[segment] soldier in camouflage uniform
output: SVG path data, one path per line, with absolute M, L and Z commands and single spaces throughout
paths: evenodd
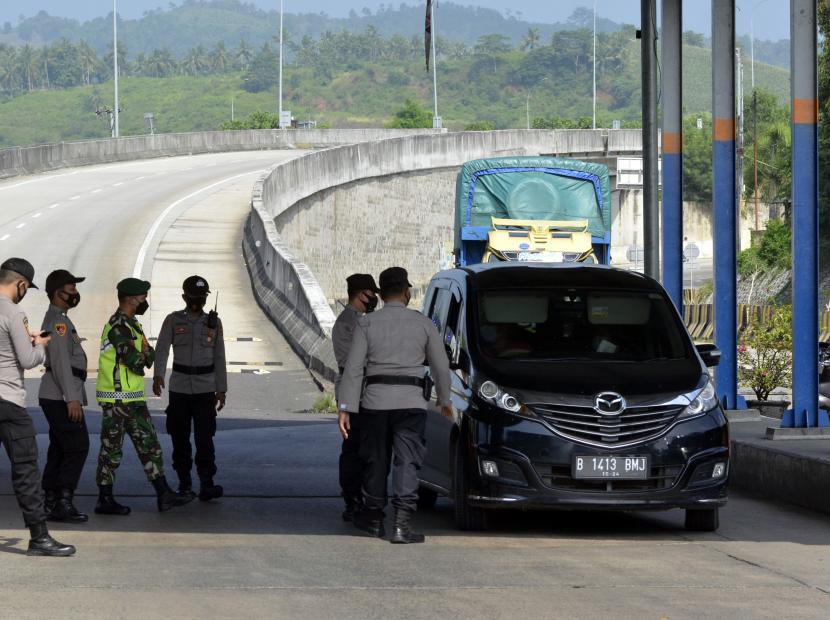
M 144 385 L 144 370 L 153 366 L 155 353 L 145 337 L 141 325 L 135 317 L 144 313 L 150 307 L 146 300 L 151 283 L 134 278 L 127 278 L 117 284 L 119 308 L 109 320 L 102 333 L 98 375 L 96 386 L 97 399 L 103 410 L 101 430 L 101 447 L 98 460 L 97 478 L 99 497 L 95 510 L 97 514 L 127 515 L 131 508 L 119 504 L 113 497 L 114 474 L 122 459 L 123 434 L 129 434 L 149 480 L 156 490 L 158 510 L 163 511 L 188 503 L 194 497 L 179 495 L 171 490 L 164 475 L 161 446 L 146 404 Z

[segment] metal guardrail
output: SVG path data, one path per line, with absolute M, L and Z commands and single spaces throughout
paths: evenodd
M 689 333 L 694 340 L 712 340 L 714 336 L 714 304 L 686 304 L 683 309 L 684 313 L 683 319 Z M 755 320 L 762 325 L 768 324 L 772 318 L 777 306 L 766 305 L 762 306 L 739 304 L 737 310 L 737 325 L 739 337 Z M 830 341 L 830 311 L 820 312 L 819 322 L 820 341 Z

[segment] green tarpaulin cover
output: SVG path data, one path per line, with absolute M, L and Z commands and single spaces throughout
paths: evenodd
M 514 157 L 474 160 L 464 164 L 457 180 L 456 238 L 460 238 L 461 227 L 491 227 L 491 217 L 532 220 L 587 220 L 591 234 L 596 237 L 604 237 L 611 227 L 610 182 L 606 165 L 559 158 L 537 157 Z

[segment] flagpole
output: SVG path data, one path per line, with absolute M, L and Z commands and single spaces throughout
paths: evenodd
M 113 126 L 113 137 L 118 138 L 120 133 L 119 120 L 119 99 L 118 76 L 118 57 L 117 34 L 117 0 L 113 0 L 113 55 L 114 77 L 114 93 Z
M 279 37 L 279 92 L 278 97 L 279 101 L 278 106 L 278 125 L 281 130 L 283 127 L 283 123 L 282 119 L 283 111 L 283 16 L 284 0 L 280 0 L 280 14 Z

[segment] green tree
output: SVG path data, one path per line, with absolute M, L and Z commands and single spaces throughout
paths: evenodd
M 824 41 L 820 48 L 820 53 L 818 65 L 818 98 L 820 107 L 819 130 L 819 170 L 827 171 L 830 164 L 830 47 L 827 43 L 830 38 L 830 0 L 820 0 L 817 5 L 819 29 Z M 830 183 L 819 182 L 820 228 L 826 231 L 830 228 Z M 830 258 L 830 236 L 825 234 L 821 236 L 822 252 L 824 258 Z
M 541 36 L 538 28 L 534 27 L 530 27 L 522 39 L 521 48 L 522 51 L 531 51 L 540 45 Z
M 428 111 L 419 103 L 411 99 L 406 99 L 402 108 L 395 112 L 394 119 L 385 126 L 388 128 L 428 128 L 432 127 L 432 114 Z
M 779 387 L 790 388 L 792 376 L 792 308 L 788 306 L 780 306 L 767 324 L 755 318 L 742 336 L 738 349 L 739 378 L 742 383 L 749 386 L 755 393 L 759 401 L 766 401 L 773 390 Z

